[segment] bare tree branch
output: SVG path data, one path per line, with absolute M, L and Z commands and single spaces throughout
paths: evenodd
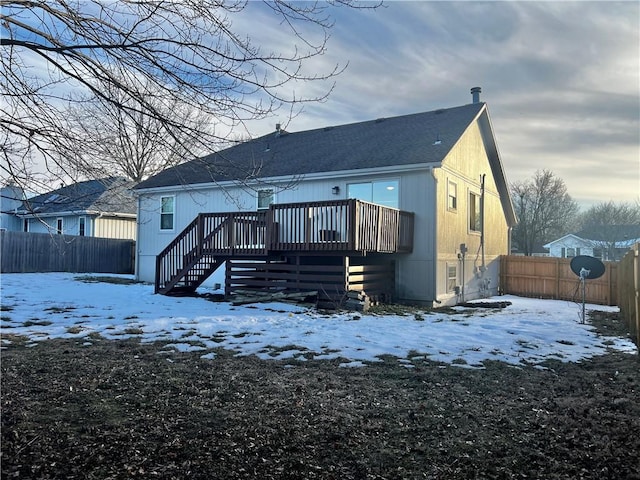
M 640 238 L 640 203 L 635 204 L 622 202 L 618 203 L 610 201 L 594 205 L 580 215 L 580 229 L 588 235 L 594 248 L 600 249 L 605 253 L 604 257 L 611 260 L 617 260 L 617 248 L 628 248 L 627 242 L 633 242 Z
M 338 5 L 361 8 L 355 1 L 309 2 L 278 0 L 264 2 L 201 0 L 112 1 L 108 0 L 2 1 L 0 19 L 3 104 L 0 108 L 0 130 L 3 152 L 0 173 L 2 177 L 30 187 L 47 179 L 34 174 L 34 166 L 45 163 L 47 174 L 65 176 L 86 172 L 88 147 L 95 148 L 96 142 L 87 143 L 87 126 L 79 126 L 77 116 L 70 122 L 69 107 L 78 113 L 83 105 L 99 105 L 118 113 L 116 128 L 135 127 L 127 152 L 114 150 L 113 145 L 105 146 L 98 156 L 129 154 L 150 146 L 137 143 L 144 140 L 138 128 L 146 128 L 153 139 L 166 138 L 167 158 L 174 158 L 179 151 L 187 159 L 229 141 L 229 134 L 252 120 L 271 115 L 284 105 L 293 106 L 322 100 L 331 92 L 333 80 L 344 68 L 336 65 L 328 71 L 310 73 L 306 65 L 314 58 L 325 53 L 332 23 L 330 10 Z M 232 23 L 233 16 L 254 11 L 271 16 L 290 32 L 291 41 L 281 53 L 269 50 L 269 45 L 256 45 Z M 311 81 L 328 81 L 325 92 L 311 97 L 296 96 L 288 86 Z M 141 177 L 141 164 L 151 165 L 152 161 L 140 155 L 133 170 L 123 169 L 130 178 Z M 208 122 L 188 121 L 170 109 L 176 107 Z M 214 120 L 218 128 L 210 128 Z
M 578 204 L 568 195 L 565 183 L 548 170 L 537 171 L 532 181 L 511 184 L 511 194 L 518 217 L 518 224 L 514 229 L 512 238 L 514 242 L 525 255 L 532 255 L 535 247 L 569 232 L 575 224 L 578 211 Z

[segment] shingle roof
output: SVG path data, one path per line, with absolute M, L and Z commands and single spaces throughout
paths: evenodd
M 19 213 L 28 215 L 33 214 L 39 215 L 69 212 L 80 213 L 90 211 L 109 213 L 136 214 L 136 203 L 135 198 L 130 191 L 130 187 L 124 179 L 115 177 L 85 181 L 72 184 L 47 193 L 36 196 L 24 201 Z
M 484 103 L 474 103 L 463 106 L 407 115 L 292 133 L 286 132 L 272 133 L 166 170 L 138 184 L 136 189 L 263 178 L 300 175 L 402 165 L 440 163 L 483 108 Z

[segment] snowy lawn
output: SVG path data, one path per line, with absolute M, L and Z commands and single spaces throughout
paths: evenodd
M 497 360 L 513 364 L 538 364 L 548 359 L 573 362 L 607 353 L 608 347 L 635 355 L 637 348 L 627 339 L 598 336 L 590 325 L 580 323 L 581 305 L 570 302 L 503 296 L 492 300 L 513 302 L 505 309 L 482 309 L 456 308 L 455 313 L 437 312 L 419 312 L 409 315 L 373 315 L 350 312 L 324 314 L 298 306 L 281 303 L 259 304 L 235 307 L 227 303 L 215 303 L 202 298 L 168 297 L 153 294 L 153 286 L 145 284 L 119 284 L 81 281 L 84 277 L 96 278 L 108 276 L 56 273 L 39 274 L 2 274 L 1 279 L 2 322 L 0 328 L 3 347 L 17 339 L 35 347 L 39 341 L 54 338 L 84 338 L 87 346 L 99 335 L 107 339 L 140 338 L 142 342 L 168 341 L 163 352 L 201 351 L 204 358 L 215 358 L 217 348 L 232 349 L 239 355 L 255 355 L 265 359 L 345 359 L 342 366 L 358 366 L 377 361 L 384 355 L 392 355 L 410 369 L 413 360 L 427 359 L 460 366 L 481 368 L 483 360 Z M 617 307 L 587 305 L 588 310 L 618 311 Z M 125 279 L 132 277 L 108 275 Z

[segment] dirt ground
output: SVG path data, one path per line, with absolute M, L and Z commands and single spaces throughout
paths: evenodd
M 3 479 L 425 479 L 640 479 L 640 364 L 637 355 L 613 353 L 577 364 L 548 362 L 545 369 L 488 362 L 484 370 L 474 370 L 424 361 L 409 370 L 393 358 L 361 368 L 339 368 L 340 361 L 265 361 L 252 357 L 236 357 L 221 349 L 214 360 L 201 359 L 198 353 L 159 354 L 162 345 L 94 338 L 81 340 L 48 340 L 31 349 L 18 342 L 1 351 L 1 470 Z M 625 329 L 616 314 L 599 313 L 591 319 L 604 334 L 625 335 Z

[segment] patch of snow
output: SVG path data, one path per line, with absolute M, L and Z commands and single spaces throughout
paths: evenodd
M 203 358 L 215 358 L 215 348 L 234 350 L 237 355 L 255 355 L 264 359 L 347 359 L 340 366 L 357 367 L 378 361 L 384 354 L 396 357 L 409 369 L 417 361 L 427 359 L 466 368 L 481 368 L 484 360 L 496 360 L 514 365 L 539 364 L 547 359 L 575 362 L 607 353 L 608 348 L 635 355 L 637 347 L 628 339 L 598 336 L 591 325 L 580 323 L 581 305 L 571 302 L 503 296 L 484 301 L 511 301 L 511 306 L 500 309 L 474 309 L 455 307 L 454 313 L 426 312 L 417 320 L 415 316 L 359 314 L 356 322 L 352 311 L 328 314 L 285 303 L 270 303 L 239 306 L 211 302 L 203 298 L 169 297 L 153 294 L 153 286 L 145 284 L 84 283 L 76 278 L 84 276 L 64 273 L 41 273 L 37 274 L 2 274 L 1 281 L 3 320 L 0 329 L 3 346 L 15 338 L 26 337 L 31 344 L 51 338 L 84 338 L 91 334 L 98 334 L 108 339 L 140 338 L 142 342 L 169 341 L 165 348 L 170 352 L 203 351 Z M 588 310 L 618 311 L 617 307 L 587 305 Z

